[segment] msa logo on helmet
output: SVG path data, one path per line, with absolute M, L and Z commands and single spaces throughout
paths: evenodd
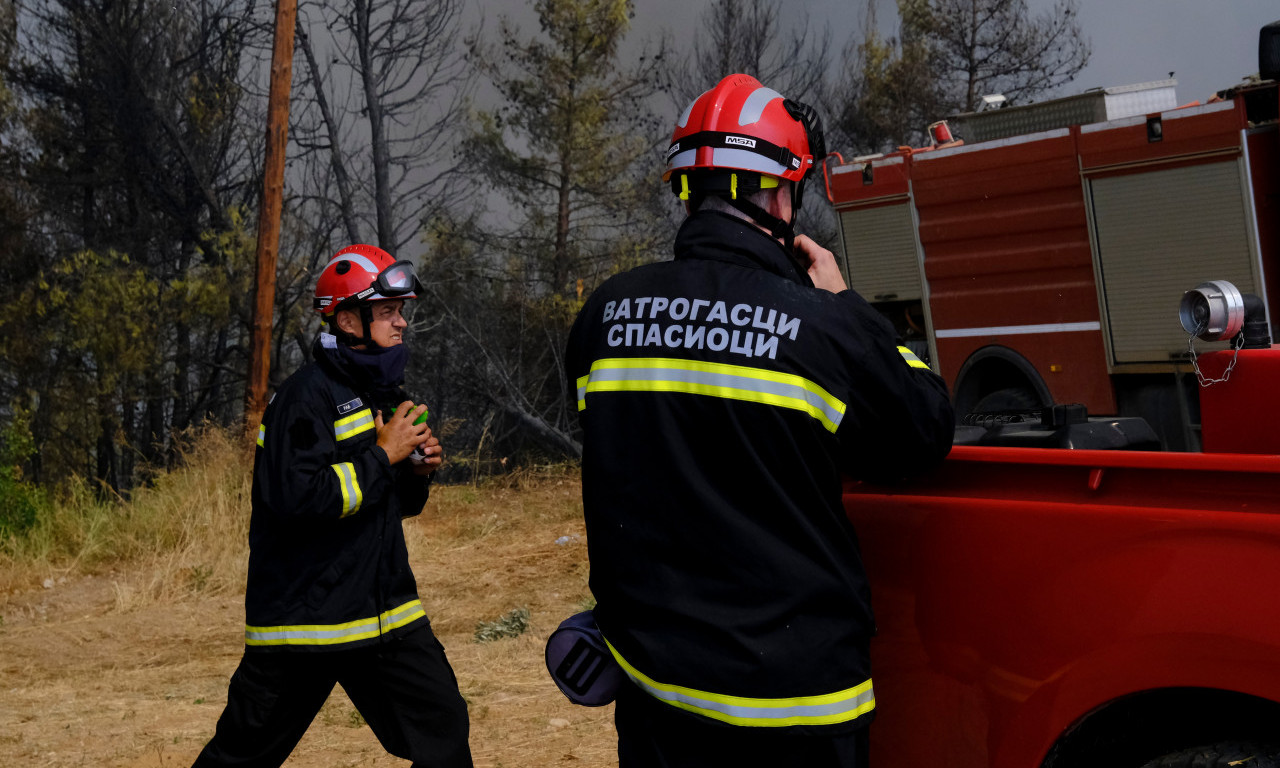
M 729 146 L 733 145 L 740 146 L 752 149 L 756 148 L 756 140 L 746 137 L 735 136 L 729 135 L 724 138 L 725 145 Z
M 669 160 L 675 154 L 679 152 L 680 148 L 680 144 L 678 142 L 671 145 L 667 153 L 667 159 Z

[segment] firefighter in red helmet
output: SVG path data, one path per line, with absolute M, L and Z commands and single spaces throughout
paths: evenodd
M 412 402 L 402 388 L 406 357 L 404 305 L 422 290 L 411 264 L 370 245 L 353 245 L 336 252 L 317 279 L 314 305 L 328 324 L 313 346 L 314 360 L 283 381 L 263 414 L 254 460 L 244 655 L 230 682 L 227 705 L 195 766 L 278 766 L 284 762 L 338 682 L 388 752 L 421 766 L 470 767 L 467 711 L 451 668 L 420 601 L 409 564 L 401 519 L 422 512 L 433 472 L 442 462 L 442 450 L 426 421 L 426 406 Z
M 373 345 L 377 348 L 394 346 L 365 335 L 373 328 L 372 315 L 374 306 L 385 308 L 393 305 L 377 303 L 397 300 L 414 299 L 421 287 L 411 263 L 406 260 L 396 261 L 386 251 L 370 245 L 356 244 L 341 250 L 332 257 L 318 278 L 315 291 L 314 306 L 326 321 L 335 337 L 349 345 Z M 348 310 L 354 313 L 348 320 L 360 319 L 359 334 L 343 329 L 339 310 Z
M 675 260 L 638 267 L 607 280 L 586 302 L 571 331 L 566 354 L 567 379 L 576 387 L 583 451 L 583 492 L 596 626 L 628 682 L 619 687 L 615 713 L 620 768 L 663 766 L 864 766 L 867 727 L 876 709 L 867 649 L 875 627 L 857 539 L 841 504 L 843 478 L 893 482 L 936 465 L 950 450 L 954 421 L 944 382 L 895 338 L 893 327 L 845 283 L 832 253 L 794 228 L 806 180 L 825 154 L 817 113 L 744 75 L 732 75 L 701 95 L 680 115 L 671 140 L 665 177 L 688 213 L 675 239 Z
M 667 154 L 667 166 L 663 177 L 690 210 L 698 210 L 707 197 L 714 197 L 738 211 L 783 241 L 787 251 L 793 251 L 795 216 L 802 206 L 804 185 L 816 161 L 825 156 L 824 138 L 817 114 L 810 106 L 788 100 L 748 75 L 733 75 L 722 80 L 718 86 L 693 101 L 679 117 Z M 780 216 L 752 201 L 761 190 L 780 190 L 764 198 L 778 200 L 785 195 L 791 216 Z

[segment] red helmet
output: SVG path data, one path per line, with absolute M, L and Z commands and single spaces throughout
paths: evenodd
M 687 199 L 689 173 L 680 174 L 679 184 L 671 175 L 682 170 L 692 171 L 695 183 L 700 169 L 716 169 L 754 172 L 795 182 L 801 181 L 815 162 L 815 155 L 822 153 L 821 130 L 817 125 L 816 113 L 809 107 L 788 100 L 749 75 L 735 74 L 724 78 L 717 85 L 694 100 L 680 117 L 673 133 L 663 180 L 672 182 L 673 190 Z
M 324 317 L 329 317 L 340 308 L 379 300 L 416 298 L 416 291 L 422 288 L 411 263 L 406 260 L 397 261 L 390 254 L 378 247 L 356 243 L 339 250 L 330 260 L 317 280 L 313 305 Z

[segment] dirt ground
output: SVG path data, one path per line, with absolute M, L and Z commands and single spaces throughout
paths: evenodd
M 93 574 L 49 574 L 37 584 L 0 596 L 0 766 L 151 768 L 189 765 L 210 736 L 226 700 L 226 684 L 242 653 L 243 594 L 191 592 L 178 601 L 159 603 L 135 599 L 155 573 L 144 564 Z M 580 768 L 617 766 L 611 707 L 592 709 L 571 705 L 550 682 L 541 657 L 546 636 L 562 619 L 588 603 L 586 552 L 576 480 L 568 478 L 527 490 L 479 492 L 469 487 L 437 487 L 424 515 L 405 522 L 420 595 L 454 667 L 471 715 L 471 743 L 476 765 L 489 768 L 570 765 Z M 408 762 L 386 755 L 339 687 L 286 764 L 294 768 L 402 766 Z M 478 623 L 493 621 L 519 606 L 530 610 L 530 628 L 519 636 L 479 644 L 474 638 Z

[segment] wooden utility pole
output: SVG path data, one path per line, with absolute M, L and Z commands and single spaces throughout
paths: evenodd
M 262 203 L 259 218 L 256 257 L 256 285 L 246 402 L 246 430 L 255 431 L 265 408 L 270 361 L 270 344 L 274 305 L 274 297 L 288 130 L 291 77 L 297 9 L 296 0 L 277 0 L 265 151 Z

